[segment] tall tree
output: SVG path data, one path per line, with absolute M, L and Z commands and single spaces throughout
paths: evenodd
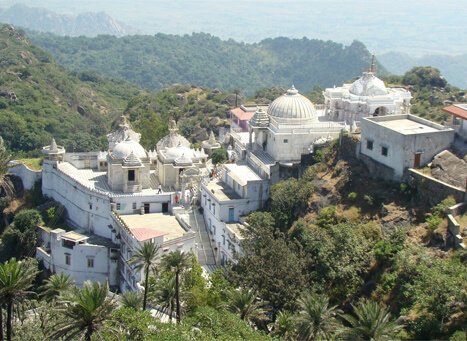
M 175 276 L 171 273 L 166 276 L 164 276 L 160 279 L 156 285 L 156 289 L 154 293 L 155 301 L 160 304 L 163 309 L 167 309 L 170 317 L 170 321 L 172 321 L 174 311 L 176 306 L 175 301 L 176 293 Z
M 393 340 L 396 335 L 403 327 L 402 325 L 398 325 L 391 317 L 389 311 L 381 306 L 375 301 L 363 299 L 357 305 L 353 306 L 354 310 L 354 315 L 346 314 L 342 316 L 345 321 L 347 321 L 350 326 L 344 333 L 344 337 L 354 340 L 373 340 L 377 341 L 384 340 Z
M 109 318 L 116 305 L 113 296 L 109 296 L 108 283 L 100 284 L 96 282 L 90 282 L 86 281 L 82 288 L 75 288 L 68 294 L 63 296 L 63 300 L 57 309 L 60 313 L 62 318 L 57 323 L 52 326 L 49 337 L 53 339 L 64 337 L 68 339 L 72 339 L 77 336 L 84 337 L 84 340 L 91 341 L 92 335 L 100 329 L 105 321 Z
M 181 313 L 180 290 L 180 276 L 190 267 L 192 254 L 190 253 L 184 253 L 178 250 L 168 254 L 162 259 L 162 263 L 165 270 L 173 272 L 175 275 L 175 294 L 177 322 L 179 324 L 181 321 Z
M 149 274 L 151 269 L 155 266 L 160 248 L 156 243 L 151 241 L 152 242 L 145 242 L 136 252 L 131 258 L 129 263 L 135 266 L 138 271 L 144 270 L 144 274 L 145 278 L 144 285 L 143 306 L 143 310 L 147 309 L 146 308 L 149 285 Z
M 296 301 L 303 291 L 308 279 L 303 255 L 295 243 L 288 241 L 283 234 L 274 227 L 274 220 L 269 213 L 255 212 L 250 215 L 247 220 L 249 227 L 245 232 L 245 237 L 241 243 L 243 251 L 237 262 L 232 268 L 229 274 L 237 286 L 251 288 L 256 291 L 261 298 L 270 304 L 275 312 L 285 309 L 294 310 Z
M 0 188 L 4 190 L 4 191 L 7 196 L 11 196 L 13 193 L 13 188 L 11 184 L 5 176 L 8 170 L 8 165 L 11 156 L 6 149 L 3 139 L 0 135 Z
M 313 340 L 319 340 L 332 339 L 336 332 L 340 329 L 341 325 L 336 318 L 338 313 L 337 306 L 330 306 L 328 297 L 322 295 L 311 293 L 306 293 L 298 300 L 299 307 L 300 309 L 297 318 L 297 326 L 299 339 L 304 341 Z
M 13 311 L 15 307 L 26 299 L 28 295 L 33 294 L 33 292 L 29 290 L 33 284 L 33 282 L 38 272 L 37 263 L 33 260 L 18 261 L 14 258 L 1 264 L 0 265 L 0 302 L 2 306 L 6 308 L 6 338 L 8 341 L 12 339 L 13 325 L 12 327 L 13 315 Z M 3 339 L 3 328 L 0 332 L 1 339 Z

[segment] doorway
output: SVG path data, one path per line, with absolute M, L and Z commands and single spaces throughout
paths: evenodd
M 164 202 L 163 204 L 162 202 L 162 213 L 168 213 L 169 209 L 169 204 L 168 202 Z
M 420 168 L 421 160 L 421 153 L 419 152 L 414 154 L 414 166 L 412 167 L 416 168 Z
M 150 212 L 150 203 L 144 203 L 144 212 L 145 214 L 149 214 Z

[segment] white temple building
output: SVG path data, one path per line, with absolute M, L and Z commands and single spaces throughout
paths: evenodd
M 234 148 L 228 152 L 235 160 L 235 164 L 226 164 L 219 168 L 210 181 L 202 181 L 200 200 L 206 223 L 212 239 L 218 261 L 222 264 L 233 260 L 236 254 L 241 253 L 240 244 L 244 220 L 248 214 L 262 208 L 269 195 L 270 186 L 285 178 L 292 176 L 299 176 L 316 147 L 338 137 L 342 130 L 346 127 L 345 123 L 332 121 L 321 112 L 317 111 L 312 102 L 301 94 L 293 86 L 286 93 L 273 101 L 265 111 L 262 106 L 258 108 L 248 123 L 248 131 L 231 129 Z
M 350 84 L 344 84 L 341 87 L 327 88 L 323 93 L 325 100 L 325 113 L 330 119 L 338 121 L 345 121 L 348 125 L 355 121 L 359 122 L 365 117 L 382 116 L 394 114 L 410 114 L 410 101 L 412 97 L 408 90 L 398 87 L 386 87 L 383 81 L 376 76 L 375 69 L 374 56 L 369 71 L 363 72 L 362 76 Z
M 41 233 L 43 245 L 38 249 L 37 256 L 47 268 L 55 272 L 64 272 L 72 276 L 79 285 L 87 279 L 101 281 L 108 280 L 111 285 L 117 286 L 122 290 L 136 290 L 142 275 L 126 264 L 134 250 L 146 241 L 152 240 L 161 245 L 162 253 L 177 250 L 189 251 L 195 249 L 194 232 L 174 214 L 174 210 L 182 199 L 178 190 L 182 184 L 199 182 L 200 174 L 206 174 L 206 154 L 200 150 L 191 149 L 188 142 L 178 134 L 175 123 L 171 123 L 170 133 L 157 144 L 158 151 L 146 151 L 139 142 L 140 135 L 132 130 L 125 117 L 124 116 L 118 130 L 108 135 L 109 148 L 107 152 L 68 153 L 53 140 L 51 144 L 43 148 L 44 159 L 42 174 L 42 191 L 44 195 L 59 202 L 66 208 L 68 222 L 73 228 L 72 232 L 42 229 Z M 103 255 L 112 255 L 105 263 L 102 259 Z M 113 260 L 118 257 L 118 265 Z

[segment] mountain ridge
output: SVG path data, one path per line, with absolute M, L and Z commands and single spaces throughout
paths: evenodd
M 237 42 L 231 39 L 224 40 L 206 33 L 194 33 L 190 35 L 179 36 L 159 33 L 153 36 L 137 35 L 121 37 L 100 36 L 93 38 L 82 37 L 70 38 L 42 33 L 30 33 L 31 41 L 49 51 L 60 64 L 75 71 L 91 70 L 106 76 L 121 78 L 148 89 L 157 90 L 175 83 L 186 83 L 229 91 L 237 89 L 250 95 L 260 88 L 276 86 L 288 87 L 293 84 L 302 92 L 308 92 L 316 85 L 323 87 L 333 86 L 358 76 L 370 66 L 371 55 L 363 43 L 356 41 L 348 45 L 314 39 L 269 38 L 258 43 L 250 44 Z M 380 73 L 385 74 L 385 68 L 379 65 Z
M 8 8 L 0 11 L 0 22 L 20 26 L 24 28 L 41 32 L 49 32 L 60 35 L 67 36 L 96 36 L 100 34 L 106 34 L 118 36 L 122 36 L 135 32 L 131 28 L 115 19 L 105 12 L 101 11 L 96 13 L 90 12 L 79 13 L 75 15 L 60 14 L 44 8 L 38 7 L 31 7 L 21 4 L 16 4 Z

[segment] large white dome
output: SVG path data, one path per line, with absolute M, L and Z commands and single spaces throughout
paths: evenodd
M 132 153 L 137 157 L 141 159 L 142 158 L 147 158 L 147 156 L 146 152 L 142 146 L 137 142 L 129 138 L 127 138 L 127 139 L 123 141 L 116 144 L 112 151 L 112 156 L 115 158 L 119 159 L 123 159 L 127 157 Z
M 373 72 L 365 72 L 362 77 L 361 77 L 352 84 L 349 90 L 350 93 L 359 96 L 377 96 L 389 94 L 383 81 L 375 76 Z
M 287 119 L 312 119 L 316 118 L 316 111 L 314 106 L 311 101 L 302 95 L 292 86 L 285 94 L 281 96 L 276 99 L 269 105 L 267 113 L 273 117 Z

